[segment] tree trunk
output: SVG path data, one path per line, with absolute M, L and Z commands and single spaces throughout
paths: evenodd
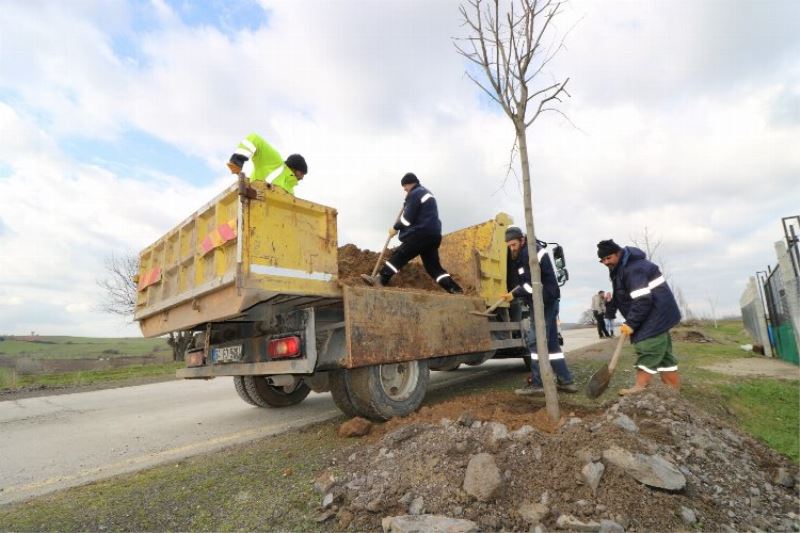
M 532 297 L 534 309 L 532 311 L 536 335 L 539 366 L 544 389 L 547 414 L 552 422 L 557 422 L 560 418 L 560 412 L 556 387 L 552 369 L 550 363 L 543 300 L 543 288 L 541 280 L 541 271 L 537 255 L 537 244 L 532 207 L 533 203 L 526 132 L 524 124 L 515 124 L 520 154 L 523 182 L 525 218 L 528 237 L 527 242 L 530 264 L 531 277 L 533 293 Z
M 186 350 L 192 339 L 192 331 L 179 331 L 169 333 L 168 343 L 172 349 L 174 361 L 184 361 Z

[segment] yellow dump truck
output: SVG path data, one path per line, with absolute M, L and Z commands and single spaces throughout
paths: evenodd
M 193 333 L 186 355 L 186 367 L 178 371 L 178 377 L 190 379 L 232 376 L 236 391 L 244 401 L 259 407 L 278 407 L 298 404 L 312 391 L 330 391 L 337 406 L 348 415 L 382 419 L 405 415 L 418 407 L 425 396 L 431 369 L 450 370 L 462 363 L 478 364 L 495 355 L 523 357 L 525 321 L 511 322 L 504 308 L 489 318 L 475 315 L 506 293 L 506 248 L 503 234 L 511 219 L 503 213 L 494 219 L 444 236 L 440 250 L 442 262 L 463 286 L 472 287 L 474 296 L 339 284 L 338 278 L 336 210 L 287 194 L 260 181 L 249 185 L 242 178 L 141 252 L 135 317 L 144 335 L 150 337 L 178 331 Z

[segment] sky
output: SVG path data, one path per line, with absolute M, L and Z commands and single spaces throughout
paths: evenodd
M 257 131 L 285 156 L 298 151 L 308 160 L 309 174 L 296 190 L 297 196 L 338 209 L 339 243 L 378 249 L 404 196 L 398 180 L 412 170 L 436 196 L 445 233 L 487 220 L 504 211 L 523 223 L 521 183 L 508 169 L 514 133 L 508 118 L 465 76 L 466 61 L 455 52 L 452 38 L 464 35 L 456 0 L 205 0 L 75 0 L 67 10 L 57 1 L 0 2 L 0 334 L 139 336 L 137 325 L 97 310 L 104 295 L 97 285 L 109 254 L 136 254 L 233 182 L 224 164 L 242 136 Z M 529 130 L 537 236 L 563 245 L 571 278 L 562 289 L 561 320 L 576 322 L 597 290 L 609 288 L 607 270 L 597 262 L 596 242 L 609 237 L 624 245 L 641 240 L 644 231 L 661 244 L 656 257 L 697 316 L 738 314 L 738 301 L 750 275 L 775 263 L 774 243 L 782 238 L 781 217 L 800 215 L 800 1 L 580 1 L 569 2 L 553 27 L 552 43 L 566 34 L 565 47 L 543 72 L 544 81 L 569 78 L 570 97 L 560 107 L 570 120 L 553 113 L 541 117 Z

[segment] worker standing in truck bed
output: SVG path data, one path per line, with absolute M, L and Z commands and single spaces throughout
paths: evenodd
M 233 174 L 241 173 L 245 162 L 251 160 L 253 164 L 253 170 L 250 177 L 251 181 L 266 181 L 275 173 L 276 175 L 270 184 L 294 195 L 294 187 L 304 178 L 308 171 L 307 163 L 301 154 L 292 154 L 284 161 L 276 150 L 258 134 L 252 133 L 241 141 L 232 155 L 227 165 Z

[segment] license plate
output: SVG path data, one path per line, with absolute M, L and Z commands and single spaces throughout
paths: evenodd
M 236 345 L 234 346 L 229 346 L 212 349 L 212 361 L 216 363 L 224 363 L 240 361 L 242 356 L 242 345 Z

